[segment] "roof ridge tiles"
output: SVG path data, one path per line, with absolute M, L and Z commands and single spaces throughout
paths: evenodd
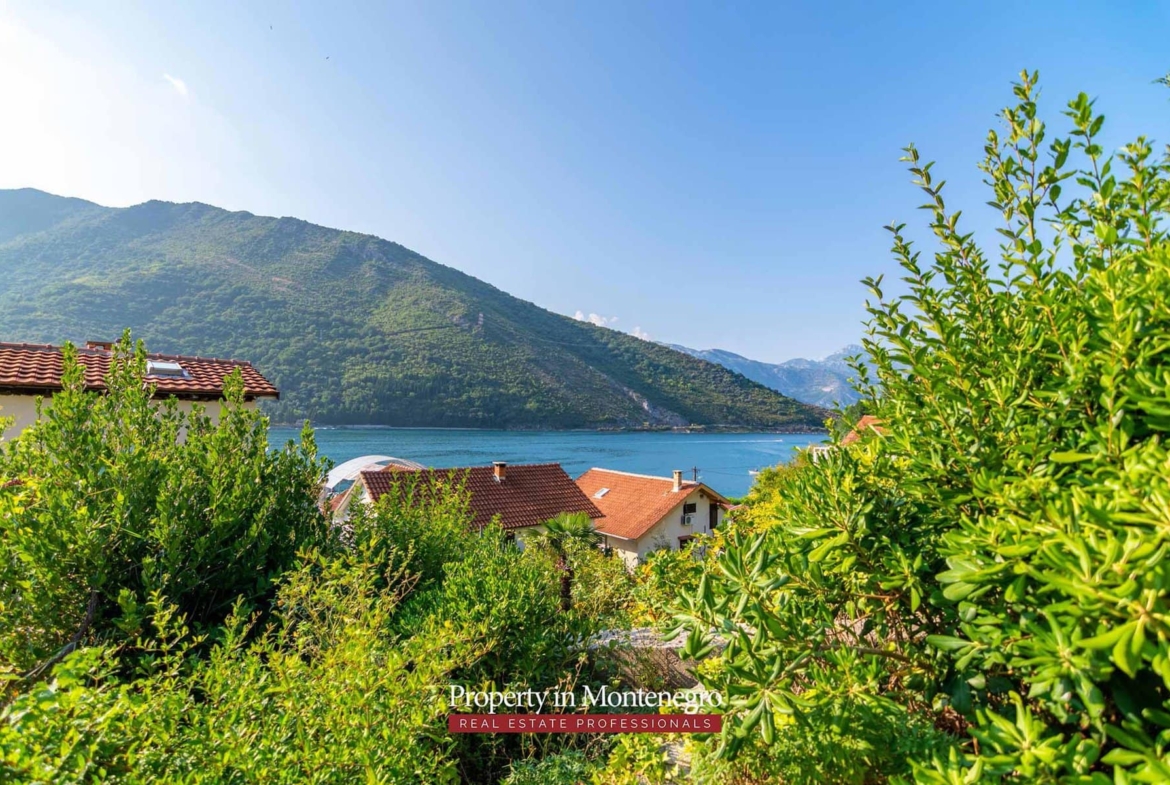
M 187 360 L 228 364 L 239 366 L 254 367 L 252 361 L 230 358 L 208 357 L 197 355 L 171 354 L 167 353 L 148 352 L 145 358 L 163 360 Z M 16 342 L 0 341 L 0 349 L 14 349 L 48 351 L 60 353 L 63 349 L 63 345 L 22 342 Z M 81 354 L 92 356 L 111 356 L 113 353 L 111 349 L 100 347 L 91 347 L 74 344 L 74 348 Z
M 604 468 L 600 467 L 592 467 L 584 473 L 595 471 L 610 474 L 615 474 L 625 476 L 635 477 L 660 481 L 673 484 L 673 478 L 655 475 L 651 475 Z M 703 485 L 703 483 L 691 480 L 682 480 L 682 487 Z
M 0 342 L 0 348 L 20 349 L 55 350 L 59 351 L 60 347 L 55 346 L 51 344 L 42 344 L 19 342 Z

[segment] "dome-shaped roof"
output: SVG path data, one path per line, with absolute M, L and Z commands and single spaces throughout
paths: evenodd
M 356 480 L 362 471 L 379 470 L 391 466 L 412 470 L 427 468 L 416 462 L 384 455 L 367 455 L 348 460 L 337 466 L 327 474 L 326 486 L 332 493 L 345 489 L 338 486 L 351 484 Z

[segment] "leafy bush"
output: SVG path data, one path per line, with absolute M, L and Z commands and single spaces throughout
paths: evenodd
M 358 548 L 369 547 L 389 558 L 393 554 L 407 558 L 406 568 L 417 579 L 419 591 L 442 581 L 447 566 L 466 559 L 478 541 L 471 533 L 473 518 L 465 485 L 461 482 L 420 483 L 409 480 L 393 486 L 390 491 L 382 496 L 374 508 L 357 502 L 349 506 L 344 539 L 347 545 Z
M 999 263 L 995 269 L 944 202 L 941 186 L 911 146 L 906 159 L 926 198 L 939 248 L 927 263 L 897 225 L 890 228 L 909 291 L 887 299 L 876 279 L 866 349 L 876 369 L 867 404 L 883 431 L 804 466 L 773 474 L 751 500 L 752 514 L 677 611 L 692 654 L 710 655 L 712 628 L 727 638 L 727 649 L 703 671 L 708 682 L 731 696 L 725 731 L 702 751 L 713 759 L 732 760 L 756 747 L 818 741 L 827 706 L 853 714 L 879 711 L 897 721 L 875 738 L 869 721 L 843 729 L 846 737 L 882 749 L 881 760 L 864 755 L 839 772 L 837 780 L 879 779 L 908 769 L 922 782 L 1158 782 L 1170 780 L 1170 630 L 1166 547 L 1170 468 L 1165 436 L 1170 428 L 1170 252 L 1162 226 L 1170 193 L 1167 157 L 1157 161 L 1144 138 L 1107 157 L 1097 139 L 1104 121 L 1084 94 L 1068 104 L 1071 135 L 1051 139 L 1036 110 L 1036 75 L 1025 73 L 1014 91 L 1018 103 L 1001 114 L 1007 130 L 989 134 L 983 168 L 1004 221 Z M 900 723 L 946 729 L 954 740 L 927 732 L 910 748 L 895 744 Z
M 639 624 L 656 625 L 669 619 L 670 606 L 681 590 L 696 588 L 703 568 L 696 556 L 694 543 L 701 542 L 713 545 L 707 552 L 713 554 L 722 538 L 719 530 L 708 537 L 701 536 L 687 545 L 679 549 L 664 548 L 650 552 L 635 570 L 635 583 L 632 595 L 634 616 Z
M 655 785 L 680 781 L 680 767 L 674 763 L 664 745 L 678 742 L 677 736 L 668 734 L 638 734 L 619 735 L 604 769 L 594 774 L 593 781 L 599 785 Z
M 472 530 L 466 495 L 459 486 L 384 500 L 372 511 L 359 504 L 345 527 L 331 527 L 316 507 L 322 470 L 310 439 L 269 452 L 264 418 L 240 406 L 241 382 L 229 381 L 227 407 L 217 425 L 202 414 L 184 415 L 173 402 L 155 403 L 143 385 L 143 350 L 121 343 L 106 393 L 84 392 L 72 350 L 67 350 L 66 390 L 52 401 L 41 422 L 7 445 L 1 458 L 0 637 L 5 692 L 0 707 L 0 781 L 148 783 L 255 782 L 495 782 L 516 763 L 566 753 L 587 743 L 573 736 L 528 737 L 452 736 L 445 729 L 448 684 L 490 689 L 571 689 L 592 670 L 582 645 L 613 612 L 610 597 L 586 592 L 571 613 L 560 609 L 555 561 L 540 549 L 517 550 L 497 527 Z M 604 574 L 604 556 L 568 549 L 566 556 L 584 575 Z
M 63 660 L 48 683 L 19 696 L 0 713 L 0 777 L 40 782 L 288 782 L 450 782 L 458 780 L 449 737 L 437 730 L 446 713 L 442 697 L 450 670 L 475 658 L 481 631 L 439 626 L 403 642 L 384 634 L 390 617 L 405 591 L 402 573 L 386 582 L 385 564 L 354 556 L 329 559 L 313 556 L 284 579 L 279 592 L 279 622 L 257 635 L 246 616 L 229 618 L 219 642 L 203 660 L 191 658 L 198 640 L 158 597 L 150 603 L 151 638 L 141 641 L 154 657 L 131 683 L 117 680 L 118 658 L 110 649 L 86 648 Z
M 588 620 L 591 626 L 601 629 L 629 628 L 634 586 L 633 579 L 623 560 L 616 556 L 604 554 L 592 545 L 581 543 L 569 543 L 568 556 L 574 575 L 572 594 L 574 613 Z
M 585 753 L 579 750 L 570 750 L 537 760 L 526 760 L 516 762 L 505 779 L 501 780 L 501 785 L 579 785 L 590 781 L 597 765 L 589 760 Z
M 306 430 L 300 443 L 269 451 L 265 418 L 243 405 L 243 383 L 237 371 L 225 381 L 226 403 L 217 425 L 201 408 L 185 414 L 174 400 L 155 402 L 145 381 L 145 354 L 141 343 L 133 348 L 127 336 L 118 344 L 107 381 L 107 395 L 83 390 L 83 368 L 71 346 L 64 347 L 64 389 L 54 395 L 38 421 L 0 452 L 0 667 L 22 670 L 47 662 L 52 654 L 88 641 L 128 642 L 141 631 L 145 604 L 156 592 L 173 604 L 188 623 L 202 630 L 220 623 L 239 597 L 259 608 L 271 598 L 274 579 L 293 564 L 299 549 L 327 546 L 331 533 L 315 501 L 324 466 L 316 456 L 311 431 Z

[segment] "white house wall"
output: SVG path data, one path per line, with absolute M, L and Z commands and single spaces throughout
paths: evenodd
M 35 398 L 31 396 L 0 395 L 0 419 L 9 418 L 16 420 L 4 430 L 2 435 L 5 440 L 12 440 L 22 431 L 36 420 L 36 413 Z
M 15 422 L 0 434 L 4 440 L 11 441 L 25 429 L 36 421 L 36 395 L 0 395 L 0 419 L 13 418 Z M 218 423 L 223 407 L 223 401 L 200 401 L 178 400 L 178 410 L 189 414 L 195 406 L 202 406 L 214 425 Z M 245 409 L 254 410 L 257 404 L 254 400 L 243 403 Z M 45 410 L 51 405 L 51 397 L 46 397 L 42 405 Z

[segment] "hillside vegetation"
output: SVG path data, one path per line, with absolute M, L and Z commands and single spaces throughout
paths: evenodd
M 118 210 L 31 190 L 0 191 L 0 340 L 49 342 L 109 338 L 129 327 L 155 350 L 250 359 L 282 389 L 282 400 L 269 411 L 281 422 L 311 417 L 316 423 L 494 427 L 630 427 L 696 424 L 805 429 L 822 425 L 826 412 L 790 400 L 729 370 L 631 336 L 554 314 L 386 240 L 285 218 L 269 218 L 197 204 L 148 203 Z

